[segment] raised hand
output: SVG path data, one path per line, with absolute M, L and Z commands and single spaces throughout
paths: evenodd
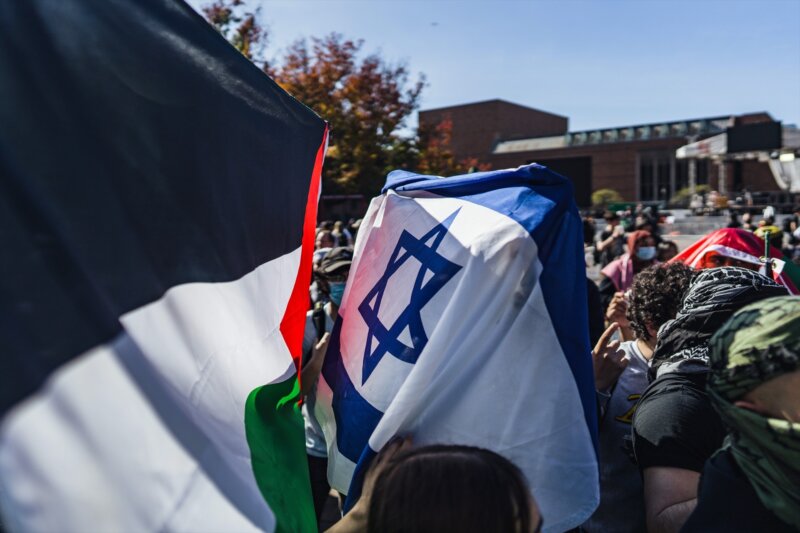
M 619 323 L 613 322 L 605 331 L 600 338 L 592 353 L 595 384 L 596 390 L 604 392 L 610 389 L 616 382 L 621 374 L 627 366 L 630 360 L 626 353 L 619 348 L 620 344 L 619 340 L 611 340 L 612 336 L 620 327 Z
M 616 292 L 613 297 L 606 311 L 606 319 L 610 322 L 616 322 L 621 328 L 628 328 L 630 325 L 626 315 L 628 307 L 628 301 L 623 292 Z

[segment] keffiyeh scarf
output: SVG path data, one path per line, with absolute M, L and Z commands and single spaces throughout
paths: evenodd
M 708 371 L 708 344 L 711 337 L 736 311 L 747 305 L 770 297 L 787 295 L 786 288 L 772 280 L 754 271 L 737 267 L 721 267 L 703 270 L 693 280 L 675 319 L 666 322 L 659 330 L 650 376 L 651 380 L 658 376 L 677 371 L 691 373 Z
M 708 382 L 708 390 L 712 403 L 729 430 L 724 446 L 730 448 L 736 461 L 752 485 L 763 505 L 788 524 L 800 529 L 800 424 L 782 419 L 768 418 L 752 411 L 736 406 L 734 402 L 758 386 L 784 374 L 800 370 L 800 297 L 789 296 L 767 299 L 741 309 L 711 338 L 709 352 L 711 371 Z

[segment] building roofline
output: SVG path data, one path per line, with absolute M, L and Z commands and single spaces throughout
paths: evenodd
M 574 134 L 608 130 L 616 130 L 632 128 L 649 127 L 661 125 L 666 125 L 704 121 L 714 121 L 729 120 L 741 115 L 732 115 L 726 115 L 707 117 L 698 117 L 687 119 L 682 119 L 650 122 L 634 124 L 628 124 L 620 126 L 610 126 L 577 130 L 571 130 L 567 133 Z M 743 115 L 749 115 L 752 113 L 747 113 Z
M 528 136 L 501 139 L 495 142 L 492 149 L 492 154 L 562 149 L 578 146 L 586 146 L 656 140 L 687 138 L 704 139 L 716 134 L 725 133 L 727 126 L 735 124 L 735 118 L 742 117 L 764 115 L 776 122 L 772 115 L 765 111 L 763 112 L 728 115 L 662 122 L 657 122 L 617 127 L 611 127 L 573 131 L 558 135 Z
M 619 126 L 611 126 L 567 131 L 564 135 L 572 135 L 613 130 L 621 130 L 626 129 L 678 124 L 704 121 L 709 122 L 729 120 L 741 117 L 764 114 L 775 120 L 769 112 L 764 111 L 737 114 L 723 115 L 707 117 L 699 117 L 688 119 L 684 119 L 664 121 L 659 121 Z M 560 136 L 560 135 L 524 136 L 516 136 L 507 138 L 503 138 L 500 142 L 545 138 Z
M 540 109 L 498 98 L 451 105 L 441 107 L 426 109 L 421 109 L 418 113 L 434 112 L 443 111 L 456 108 L 481 105 L 493 103 L 501 103 L 554 116 L 559 118 L 568 119 L 567 116 Z

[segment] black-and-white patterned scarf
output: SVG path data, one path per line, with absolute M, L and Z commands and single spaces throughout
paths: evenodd
M 688 373 L 708 371 L 708 351 L 710 338 L 737 310 L 749 304 L 769 297 L 787 295 L 787 289 L 769 278 L 754 271 L 737 267 L 720 267 L 701 271 L 692 282 L 675 319 L 668 321 L 659 329 L 650 376 L 651 379 L 669 372 L 679 371 Z

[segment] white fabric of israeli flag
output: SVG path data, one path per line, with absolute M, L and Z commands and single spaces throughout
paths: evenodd
M 492 450 L 512 460 L 523 472 L 544 516 L 546 531 L 563 531 L 579 525 L 592 514 L 599 501 L 594 392 L 587 322 L 586 282 L 580 219 L 568 179 L 536 164 L 514 169 L 441 178 L 396 171 L 390 174 L 382 195 L 373 200 L 360 228 L 350 276 L 319 383 L 315 413 L 324 430 L 329 452 L 329 479 L 333 487 L 348 495 L 348 503 L 359 494 L 364 471 L 372 457 L 395 435 L 412 435 L 415 446 L 437 443 L 474 445 Z

